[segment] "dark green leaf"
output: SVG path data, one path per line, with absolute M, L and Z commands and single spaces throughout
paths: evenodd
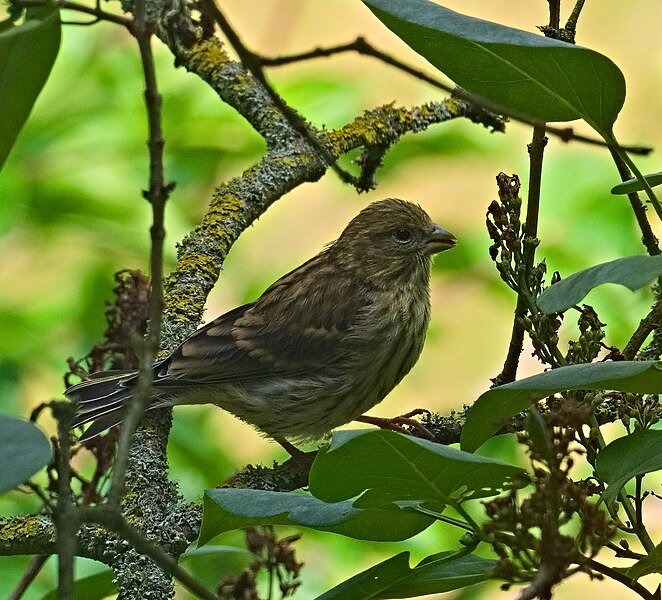
M 614 195 L 622 195 L 645 190 L 639 179 L 633 178 L 618 184 L 611 189 L 611 193 Z M 662 171 L 650 174 L 644 175 L 644 179 L 647 180 L 648 184 L 652 187 L 662 184 Z
M 623 572 L 629 577 L 635 580 L 646 575 L 653 573 L 662 574 L 662 542 L 647 556 L 641 559 L 631 567 L 628 569 L 624 569 Z
M 474 451 L 510 420 L 514 416 L 529 407 L 531 403 L 558 392 L 574 389 L 628 391 L 638 393 L 662 393 L 662 363 L 655 361 L 620 361 L 572 365 L 555 369 L 489 390 L 481 395 L 468 412 L 461 438 L 461 447 L 467 451 Z
M 413 503 L 391 503 L 377 507 L 363 508 L 354 507 L 352 501 L 326 503 L 308 494 L 225 488 L 206 490 L 203 507 L 203 519 L 198 544 L 203 545 L 219 534 L 234 529 L 258 525 L 293 525 L 333 532 L 359 539 L 378 541 L 397 541 L 409 538 L 428 527 L 435 519 L 411 510 Z
M 49 75 L 59 49 L 60 39 L 60 22 L 58 10 L 53 7 L 41 7 L 27 10 L 25 22 L 18 26 L 12 27 L 0 33 L 0 169 L 6 159 L 31 111 L 34 104 Z
M 452 497 L 465 499 L 494 495 L 507 483 L 524 473 L 520 468 L 488 458 L 474 455 L 440 444 L 385 430 L 334 431 L 331 447 L 320 450 L 310 472 L 309 483 L 312 494 L 328 503 L 355 497 L 370 490 L 356 502 L 356 506 L 401 500 L 432 501 L 442 505 L 448 502 Z
M 605 447 L 598 455 L 595 466 L 597 475 L 609 486 L 603 495 L 603 499 L 608 503 L 612 502 L 622 488 L 628 481 L 636 476 L 655 471 L 662 470 L 662 430 L 645 430 L 636 432 L 615 440 Z
M 589 268 L 574 274 L 554 284 L 542 292 L 538 299 L 538 305 L 541 310 L 546 313 L 562 312 L 579 303 L 593 288 L 606 283 L 612 283 L 622 285 L 633 291 L 646 285 L 662 274 L 662 255 L 656 256 L 631 256 L 621 258 Z
M 52 455 L 51 445 L 45 435 L 31 422 L 5 415 L 0 415 L 0 473 L 0 493 L 14 488 L 25 481 L 50 462 Z
M 113 582 L 114 574 L 111 569 L 105 569 L 97 573 L 77 580 L 74 582 L 74 597 L 78 600 L 100 600 L 109 596 L 115 596 L 117 593 L 117 589 Z M 43 596 L 41 600 L 59 600 L 58 589 L 56 588 Z
M 322 595 L 316 600 L 373 600 L 395 598 L 406 598 L 430 594 L 441 593 L 461 588 L 492 578 L 497 561 L 461 553 L 442 553 L 428 557 L 412 569 L 409 565 L 409 552 L 403 552 L 355 576 Z
M 613 124 L 625 100 L 625 84 L 623 75 L 611 60 L 595 51 L 486 21 L 466 16 L 425 0 L 363 0 L 381 21 L 412 48 L 464 89 L 512 111 L 525 114 L 543 121 L 566 121 L 582 118 L 605 137 L 610 136 Z

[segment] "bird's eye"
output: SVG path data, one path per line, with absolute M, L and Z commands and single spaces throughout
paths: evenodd
M 406 243 L 411 241 L 413 236 L 412 237 L 412 233 L 409 229 L 403 228 L 398 228 L 393 231 L 393 235 L 398 242 L 402 243 Z

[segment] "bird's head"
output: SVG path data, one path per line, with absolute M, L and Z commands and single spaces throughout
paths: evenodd
M 329 250 L 335 255 L 337 261 L 345 267 L 354 270 L 370 284 L 377 287 L 390 288 L 419 282 L 422 277 L 427 283 L 432 255 L 455 246 L 455 238 L 453 234 L 434 223 L 420 206 L 400 199 L 385 199 L 371 204 L 361 211 L 347 226 Z

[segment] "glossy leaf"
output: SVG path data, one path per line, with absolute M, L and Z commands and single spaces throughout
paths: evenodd
M 644 430 L 616 439 L 604 448 L 598 455 L 595 466 L 597 475 L 609 485 L 602 498 L 608 503 L 612 502 L 626 483 L 636 476 L 655 471 L 662 470 L 662 430 Z
M 357 502 L 355 506 L 365 506 L 398 500 L 432 501 L 444 506 L 451 498 L 462 499 L 495 495 L 508 483 L 525 474 L 520 468 L 485 457 L 477 456 L 443 445 L 386 430 L 334 431 L 331 447 L 320 450 L 309 475 L 309 485 L 312 494 L 330 503 L 355 497 L 368 490 Z
M 27 10 L 25 20 L 21 25 L 8 28 L 0 33 L 0 169 L 6 159 L 31 111 L 33 106 L 49 75 L 59 49 L 60 39 L 60 22 L 58 10 L 53 7 L 40 7 Z
M 468 412 L 461 438 L 461 447 L 468 452 L 474 451 L 516 415 L 529 407 L 531 403 L 558 392 L 575 389 L 628 391 L 638 393 L 662 393 L 662 363 L 655 361 L 619 361 L 572 365 L 555 369 L 492 389 L 482 394 Z
M 625 100 L 625 84 L 623 75 L 611 60 L 595 51 L 524 31 L 464 15 L 425 0 L 362 0 L 376 16 L 399 37 L 462 88 L 471 93 L 485 98 L 509 110 L 544 121 L 567 121 L 582 118 L 605 137 L 611 136 L 612 126 Z
M 322 595 L 316 600 L 371 600 L 395 598 L 404 598 L 441 593 L 469 586 L 492 578 L 497 561 L 460 553 L 442 553 L 428 557 L 413 568 L 409 568 L 409 552 L 403 552 L 355 576 Z
M 644 190 L 644 187 L 638 179 L 633 178 L 618 184 L 611 189 L 611 193 L 614 195 L 623 195 Z M 644 175 L 644 178 L 652 188 L 661 184 L 662 184 L 662 172 L 658 172 Z
M 354 538 L 375 541 L 397 541 L 409 538 L 428 527 L 435 519 L 411 509 L 417 503 L 391 503 L 378 507 L 356 508 L 350 500 L 328 504 L 308 494 L 242 489 L 223 488 L 206 490 L 204 497 L 202 524 L 198 544 L 203 545 L 219 534 L 230 530 L 258 525 L 293 525 L 334 532 Z
M 541 310 L 546 313 L 562 312 L 579 303 L 593 288 L 606 283 L 612 283 L 624 286 L 633 291 L 643 287 L 662 275 L 662 255 L 655 256 L 631 256 L 618 259 L 592 267 L 574 274 L 554 284 L 542 292 L 538 299 L 538 305 Z
M 51 444 L 45 435 L 31 422 L 5 415 L 0 415 L 0 478 L 0 493 L 14 488 L 28 479 L 51 461 L 52 455 Z

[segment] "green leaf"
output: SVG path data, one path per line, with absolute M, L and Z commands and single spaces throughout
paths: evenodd
M 354 505 L 363 506 L 398 500 L 432 501 L 443 505 L 453 498 L 461 500 L 495 495 L 508 483 L 524 475 L 520 468 L 485 457 L 477 456 L 440 444 L 385 430 L 334 431 L 331 446 L 320 450 L 309 475 L 309 486 L 313 495 L 330 503 L 355 497 L 368 490 Z
M 595 466 L 597 475 L 609 485 L 602 498 L 608 503 L 612 502 L 626 483 L 636 476 L 662 469 L 662 430 L 642 430 L 615 440 L 605 447 L 598 455 Z
M 592 50 L 490 22 L 466 16 L 425 0 L 362 0 L 376 16 L 400 38 L 458 85 L 471 93 L 485 98 L 507 109 L 544 121 L 567 121 L 582 118 L 605 137 L 611 137 L 612 126 L 625 100 L 625 80 L 618 67 L 608 58 Z
M 628 569 L 624 569 L 623 572 L 629 577 L 635 580 L 646 575 L 654 573 L 662 574 L 662 542 L 647 556 L 641 559 L 631 567 Z
M 662 393 L 662 363 L 655 361 L 619 361 L 572 365 L 555 369 L 489 390 L 481 395 L 468 412 L 461 436 L 461 447 L 468 452 L 474 451 L 510 420 L 514 416 L 529 407 L 531 403 L 558 392 L 575 389 L 627 391 L 637 393 Z
M 60 43 L 60 24 L 59 11 L 54 7 L 41 7 L 27 10 L 24 23 L 18 26 L 12 27 L 0 33 L 0 169 L 4 163 L 33 107 L 36 100 L 48 77 L 58 52 Z
M 611 194 L 616 195 L 623 195 L 639 191 L 643 191 L 644 187 L 638 179 L 633 178 L 618 184 L 611 189 Z M 662 171 L 650 174 L 644 175 L 644 179 L 649 183 L 650 187 L 654 187 L 658 185 L 662 184 Z
M 412 569 L 409 565 L 409 552 L 403 552 L 355 576 L 317 598 L 317 600 L 371 600 L 395 598 L 406 598 L 424 595 L 441 593 L 469 586 L 492 578 L 497 561 L 483 558 L 461 552 L 453 553 L 442 553 L 428 557 Z
M 542 292 L 538 299 L 538 307 L 547 314 L 564 311 L 580 302 L 593 288 L 606 283 L 612 283 L 624 286 L 634 291 L 648 284 L 656 278 L 662 275 L 662 255 L 655 256 L 632 256 L 620 258 L 609 262 L 600 264 L 574 274 L 554 284 Z
M 292 525 L 333 532 L 359 539 L 377 541 L 398 541 L 409 538 L 428 527 L 435 519 L 410 509 L 415 503 L 392 503 L 377 507 L 365 508 L 356 508 L 351 501 L 326 503 L 306 493 L 291 493 L 244 489 L 223 488 L 204 491 L 203 517 L 198 545 L 203 545 L 221 533 L 235 529 L 259 525 Z
M 5 415 L 0 415 L 0 465 L 0 493 L 14 488 L 28 479 L 51 461 L 52 455 L 51 444 L 44 434 L 31 422 Z
M 113 582 L 114 574 L 111 569 L 106 568 L 92 575 L 76 580 L 74 584 L 74 597 L 78 600 L 100 600 L 107 597 L 117 595 L 117 588 Z M 41 600 L 58 600 L 59 596 L 57 587 L 42 597 Z

